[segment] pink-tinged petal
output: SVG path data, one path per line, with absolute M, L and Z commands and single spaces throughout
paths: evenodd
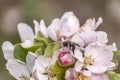
M 81 30 L 87 32 L 92 31 L 93 27 L 95 24 L 95 19 L 93 17 L 93 20 L 90 18 L 86 20 L 85 24 L 83 24 L 83 27 L 82 25 Z
M 102 44 L 104 44 L 108 42 L 108 40 L 106 32 L 98 31 L 96 32 L 97 40 L 97 41 L 101 43 Z
M 113 51 L 117 51 L 116 43 L 115 42 L 111 45 L 105 45 L 107 50 L 108 49 L 109 49 Z
M 73 68 L 69 68 L 71 69 L 66 70 L 65 76 L 65 80 L 75 80 L 75 70 Z
M 33 46 L 34 42 L 30 40 L 26 40 L 22 43 L 21 44 L 23 48 L 28 48 L 32 46 Z
M 45 38 L 48 38 L 47 30 L 44 20 L 41 20 L 40 23 L 40 31 Z
M 78 61 L 77 61 L 74 68 L 75 68 L 76 72 L 80 72 L 82 68 L 83 64 L 82 62 Z
M 109 63 L 109 61 L 110 63 L 113 58 L 113 52 L 109 50 L 105 49 L 100 50 L 96 49 L 100 52 L 96 53 L 98 54 L 95 59 L 94 62 L 94 64 L 101 63 L 105 65 Z
M 81 62 L 83 62 L 83 55 L 82 57 L 83 53 L 78 49 L 75 49 L 74 54 L 73 56 Z
M 88 77 L 92 76 L 92 73 L 90 71 L 86 70 L 82 70 L 79 72 Z
M 90 78 L 89 76 L 89 80 L 109 80 L 108 76 L 105 74 L 93 74 Z
M 88 44 L 89 44 L 97 41 L 97 37 L 95 32 L 93 31 L 89 32 L 82 32 L 81 31 L 80 36 L 83 40 L 86 47 Z
M 111 50 L 107 49 L 103 46 L 98 44 L 99 43 L 94 43 L 92 44 L 87 47 L 86 47 L 85 51 L 85 55 L 86 57 L 90 57 L 91 56 L 94 60 L 94 64 L 100 64 L 100 63 L 105 65 L 112 60 L 113 56 L 113 52 Z
M 40 73 L 36 70 L 33 72 L 32 79 L 33 80 L 48 80 L 48 76 L 46 75 L 44 75 Z
M 22 42 L 25 42 L 25 40 L 29 40 L 33 41 L 34 39 L 34 34 L 32 28 L 28 25 L 24 23 L 19 23 L 18 26 L 18 31 Z
M 48 66 L 50 66 L 51 58 L 43 56 L 44 55 L 41 55 L 35 59 L 34 71 L 35 70 L 36 70 L 40 73 L 44 73 L 45 72 L 45 68 Z
M 14 46 L 12 45 L 13 44 L 8 41 L 5 41 L 2 45 L 2 49 L 4 57 L 6 60 L 13 59 L 14 57 L 13 56 Z
M 53 41 L 54 41 L 58 40 L 59 36 L 59 33 L 60 21 L 57 17 L 56 19 L 54 19 L 50 25 L 49 25 L 47 29 L 48 35 Z
M 26 62 L 28 67 L 31 72 L 32 73 L 35 60 L 36 56 L 37 57 L 34 53 L 30 52 L 29 51 L 26 57 Z
M 85 48 L 85 53 L 83 54 L 87 57 L 91 57 L 90 56 L 94 58 L 97 56 L 99 51 L 98 52 L 97 47 L 99 47 L 99 44 L 95 43 L 93 43 L 89 45 Z
M 30 77 L 30 72 L 26 64 L 18 60 L 14 59 L 9 59 L 6 65 L 7 68 L 11 75 L 17 79 L 18 80 L 23 80 L 20 78 L 24 76 L 29 79 Z
M 99 17 L 97 22 L 96 22 L 94 30 L 96 30 L 99 25 L 103 22 L 103 19 L 100 17 Z
M 67 12 L 66 14 L 65 12 L 61 19 L 61 26 L 60 35 L 62 36 L 69 37 L 70 36 L 77 32 L 79 29 L 79 24 L 80 26 L 79 21 L 78 19 L 77 19 L 73 13 L 74 12 Z M 66 33 L 70 33 L 68 35 L 64 34 Z M 70 35 L 70 34 L 71 34 L 71 35 Z
M 96 30 L 98 26 L 102 23 L 102 18 L 100 16 L 97 22 L 96 23 L 94 17 L 92 20 L 91 18 L 87 19 L 87 20 L 83 26 L 82 25 L 81 30 L 85 31 L 86 32 L 92 31 Z
M 107 67 L 103 65 L 99 64 L 95 64 L 93 65 L 87 65 L 86 68 L 93 73 L 95 73 L 99 74 L 104 73 L 107 69 Z
M 111 62 L 110 62 L 105 66 L 107 66 L 107 70 L 114 70 L 115 66 L 116 66 L 115 63 Z
M 38 22 L 39 21 L 34 20 L 33 22 L 34 24 L 35 36 L 36 37 L 38 32 L 40 31 L 39 25 L 40 26 Z
M 73 36 L 71 40 L 71 42 L 77 43 L 80 47 L 84 47 L 84 45 L 85 45 L 83 40 L 81 36 L 78 35 L 80 34 L 77 34 Z

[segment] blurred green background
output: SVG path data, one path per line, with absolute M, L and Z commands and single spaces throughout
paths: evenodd
M 34 19 L 38 20 L 44 19 L 46 23 L 47 26 L 51 23 L 52 19 L 56 18 L 57 17 L 61 17 L 64 12 L 69 11 L 73 11 L 78 18 L 79 18 L 81 26 L 84 22 L 85 22 L 87 18 L 91 18 L 95 17 L 97 20 L 100 15 L 102 17 L 104 21 L 102 25 L 98 28 L 98 30 L 102 30 L 107 32 L 108 33 L 109 43 L 116 42 L 118 48 L 120 49 L 120 0 L 0 0 L 0 45 L 1 46 L 3 42 L 7 40 L 12 42 L 14 44 L 20 42 L 20 39 L 17 30 L 17 24 L 21 22 L 27 23 L 28 24 L 32 26 L 30 27 L 34 27 L 33 22 Z M 6 62 L 4 58 L 3 59 L 3 54 L 0 46 L 0 76 L 0 80 L 15 80 L 8 72 L 5 67 Z M 120 72 L 119 68 L 116 72 Z M 117 57 L 118 59 L 120 58 L 118 57 Z

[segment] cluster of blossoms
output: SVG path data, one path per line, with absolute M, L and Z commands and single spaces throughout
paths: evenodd
M 115 70 L 118 65 L 116 60 L 112 57 L 116 54 L 119 55 L 120 51 L 116 49 L 116 45 L 114 42 L 112 45 L 108 45 L 108 40 L 106 32 L 100 31 L 95 31 L 97 28 L 102 22 L 102 18 L 98 18 L 98 21 L 95 21 L 95 19 L 88 19 L 85 23 L 84 25 L 80 26 L 79 20 L 77 19 L 73 13 L 74 12 L 67 12 L 60 18 L 55 18 L 49 26 L 47 28 L 43 20 L 40 21 L 40 23 L 35 20 L 33 22 L 35 26 L 34 27 L 34 33 L 33 30 L 27 24 L 23 23 L 18 24 L 18 31 L 22 42 L 14 45 L 8 41 L 5 41 L 2 46 L 2 51 L 3 49 L 4 56 L 7 61 L 6 67 L 12 76 L 18 80 L 120 80 L 120 74 L 114 72 L 113 70 Z

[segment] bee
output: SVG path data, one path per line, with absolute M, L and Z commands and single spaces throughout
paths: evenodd
M 68 51 L 72 51 L 74 55 L 75 46 L 79 46 L 79 45 L 73 42 L 66 40 L 68 41 L 64 41 L 62 44 L 63 46 L 63 50 Z

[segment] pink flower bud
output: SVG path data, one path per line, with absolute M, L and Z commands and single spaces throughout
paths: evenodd
M 74 59 L 72 55 L 71 56 L 70 52 L 67 52 L 63 51 L 62 53 L 61 51 L 58 57 L 59 62 L 60 60 L 60 64 L 65 66 L 66 65 L 72 64 Z

